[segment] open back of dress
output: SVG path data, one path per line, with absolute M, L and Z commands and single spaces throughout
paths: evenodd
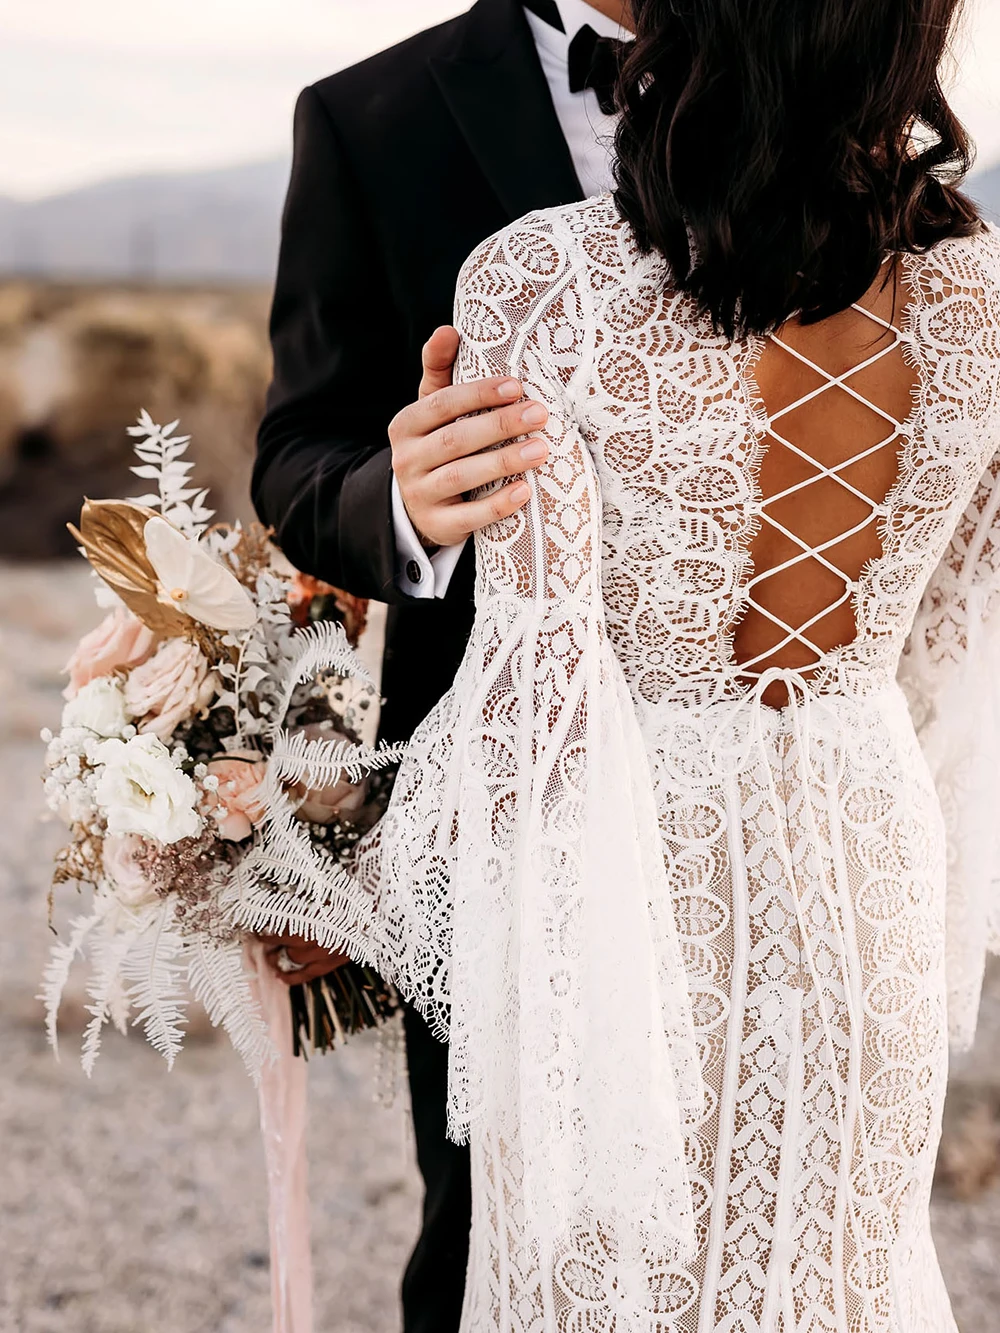
M 905 423 L 911 414 L 918 375 L 904 357 L 902 335 L 893 320 L 910 295 L 900 292 L 895 263 L 889 263 L 864 302 L 816 326 L 794 322 L 761 344 L 759 356 L 749 368 L 751 394 L 758 400 L 767 423 L 758 475 L 760 527 L 751 544 L 752 575 L 743 588 L 746 608 L 735 632 L 734 654 L 748 679 L 778 668 L 809 672 L 833 649 L 850 643 L 857 634 L 855 599 L 863 567 L 885 553 L 880 528 L 888 513 L 887 501 L 898 480 Z M 787 687 L 776 681 L 764 692 L 764 702 L 779 705 L 787 701 Z

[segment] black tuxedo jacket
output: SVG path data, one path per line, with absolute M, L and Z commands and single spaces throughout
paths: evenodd
M 258 441 L 252 496 L 261 519 L 275 527 L 278 541 L 294 565 L 348 591 L 390 603 L 383 674 L 382 735 L 403 740 L 449 687 L 462 657 L 473 618 L 474 552 L 470 541 L 443 600 L 415 600 L 398 593 L 391 509 L 391 456 L 386 430 L 395 413 L 415 399 L 421 373 L 421 346 L 437 325 L 451 323 L 455 279 L 464 260 L 481 241 L 528 211 L 578 200 L 582 193 L 519 0 L 480 0 L 470 12 L 304 90 L 296 107 L 294 152 L 271 322 L 275 372 Z

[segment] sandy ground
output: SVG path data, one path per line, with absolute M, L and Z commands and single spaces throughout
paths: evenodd
M 56 1064 L 44 1041 L 35 994 L 50 939 L 45 924 L 45 894 L 59 827 L 40 824 L 38 729 L 58 719 L 61 666 L 77 636 L 96 621 L 85 570 L 77 566 L 0 567 L 0 905 L 4 921 L 0 957 L 0 1333 L 264 1333 L 270 1327 L 264 1182 L 253 1089 L 227 1045 L 199 1026 L 172 1075 L 140 1038 L 109 1037 L 93 1080 L 84 1078 L 74 1058 L 80 1027 L 79 993 L 68 1009 L 62 1063 Z M 364 1042 L 312 1066 L 311 1160 L 317 1297 L 316 1333 L 391 1333 L 399 1327 L 397 1282 L 416 1231 L 420 1197 L 404 1106 L 388 1111 L 373 1107 L 374 1048 Z M 962 1333 L 1000 1333 L 1000 1189 L 994 1183 L 966 1201 L 941 1190 L 933 1208 L 942 1259 Z M 997 1107 L 1000 1001 L 993 998 L 977 1051 L 956 1069 L 954 1176 L 960 1183 L 989 1173 Z M 982 1132 L 965 1144 L 964 1116 L 972 1105 Z

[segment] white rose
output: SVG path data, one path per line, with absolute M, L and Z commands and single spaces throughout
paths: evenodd
M 119 737 L 128 725 L 125 709 L 124 692 L 116 679 L 109 677 L 99 677 L 84 685 L 75 696 L 66 703 L 62 715 L 62 727 L 88 730 L 102 737 Z
M 94 758 L 103 768 L 96 783 L 95 800 L 105 817 L 109 834 L 135 833 L 165 844 L 198 835 L 203 824 L 196 808 L 197 790 L 193 781 L 176 766 L 167 748 L 152 734 L 134 736 L 126 742 L 111 738 L 98 746 Z

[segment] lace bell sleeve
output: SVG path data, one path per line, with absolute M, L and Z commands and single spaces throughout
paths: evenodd
M 648 759 L 624 676 L 606 635 L 601 588 L 601 507 L 597 471 L 576 422 L 575 394 L 591 355 L 594 329 L 571 241 L 541 217 L 486 243 L 467 264 L 459 284 L 456 319 L 462 338 L 459 379 L 511 374 L 550 409 L 548 462 L 528 477 L 532 497 L 525 509 L 478 534 L 475 626 L 454 686 L 414 735 L 385 818 L 361 856 L 379 899 L 380 963 L 450 1044 L 449 1127 L 453 1137 L 488 1134 L 495 1153 L 520 1175 L 529 1234 L 550 1257 L 593 1226 L 642 1266 L 642 1252 L 682 1257 L 694 1249 L 692 1209 L 684 1157 L 684 1121 L 699 1112 L 701 1088 L 685 973 L 672 916 Z
M 900 678 L 944 811 L 948 850 L 946 941 L 949 1031 L 955 1049 L 968 1049 L 974 1039 L 987 952 L 1000 953 L 1000 452 L 980 482 L 943 559 L 925 593 L 901 665 Z

